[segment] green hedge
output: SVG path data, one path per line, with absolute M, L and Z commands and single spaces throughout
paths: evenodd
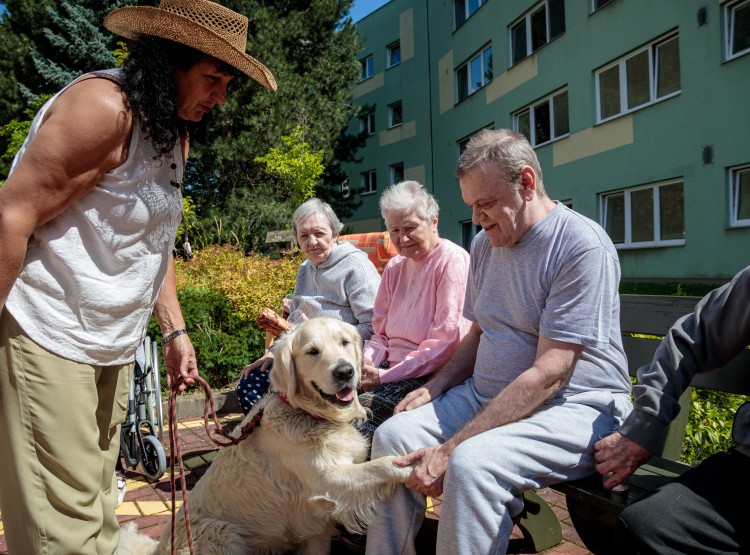
M 256 359 L 263 353 L 265 333 L 256 323 L 257 316 L 262 308 L 266 306 L 279 310 L 282 297 L 293 290 L 296 273 L 303 259 L 301 255 L 293 254 L 276 260 L 253 253 L 248 255 L 230 246 L 213 246 L 194 253 L 192 260 L 178 259 L 176 263 L 178 296 L 189 334 L 196 351 L 199 371 L 211 388 L 217 390 L 232 387 L 243 367 Z M 148 328 L 149 335 L 161 344 L 161 331 L 153 317 Z M 165 372 L 161 373 L 165 393 L 166 391 Z

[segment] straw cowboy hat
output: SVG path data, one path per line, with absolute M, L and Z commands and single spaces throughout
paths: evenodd
M 246 53 L 248 18 L 216 3 L 206 0 L 161 0 L 159 8 L 139 6 L 118 8 L 109 13 L 104 20 L 104 26 L 110 31 L 128 39 L 137 39 L 143 35 L 159 37 L 189 46 L 231 65 L 274 92 L 277 87 L 275 79 L 269 70 L 260 62 Z

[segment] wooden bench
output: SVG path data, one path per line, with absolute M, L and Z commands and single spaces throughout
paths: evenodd
M 680 399 L 681 412 L 671 424 L 655 456 L 631 477 L 629 490 L 622 494 L 612 493 L 602 488 L 602 477 L 598 474 L 579 480 L 558 484 L 552 487 L 565 494 L 571 520 L 584 544 L 594 553 L 613 553 L 613 534 L 618 515 L 628 505 L 690 468 L 687 464 L 679 461 L 691 404 L 691 387 L 697 387 L 750 396 L 750 350 L 745 349 L 726 366 L 712 372 L 696 376 Z M 630 375 L 635 377 L 637 369 L 651 362 L 660 340 L 648 336 L 663 336 L 679 317 L 691 312 L 701 298 L 639 295 L 621 295 L 621 328 Z M 544 545 L 543 537 L 537 544 L 544 549 L 552 545 Z

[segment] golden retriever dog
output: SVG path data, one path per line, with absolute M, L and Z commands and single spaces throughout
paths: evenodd
M 290 553 L 317 555 L 330 553 L 331 539 L 337 535 L 337 523 L 352 532 L 362 533 L 375 514 L 378 502 L 388 497 L 397 483 L 403 483 L 412 470 L 394 464 L 394 456 L 366 462 L 367 442 L 353 424 L 367 415 L 358 401 L 356 391 L 361 369 L 361 339 L 353 326 L 331 318 L 315 318 L 299 324 L 277 340 L 273 348 L 275 361 L 269 378 L 276 393 L 269 393 L 240 424 L 238 430 L 262 408 L 264 412 L 260 426 L 246 439 L 237 445 L 223 448 L 188 497 L 194 548 L 199 555 L 279 554 Z M 142 553 L 170 553 L 170 525 L 158 542 L 138 534 L 132 526 L 123 529 L 118 554 L 123 555 Z M 179 510 L 176 539 L 181 553 L 188 553 L 183 513 Z

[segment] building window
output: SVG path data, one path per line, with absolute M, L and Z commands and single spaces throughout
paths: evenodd
M 514 114 L 514 130 L 525 135 L 529 140 L 532 146 L 536 147 L 558 139 L 569 134 L 568 94 L 566 90 L 552 95 L 532 105 L 525 108 Z
M 390 128 L 403 124 L 403 115 L 402 104 L 400 101 L 395 103 L 388 106 L 388 124 L 389 128 Z
M 592 0 L 592 11 L 596 11 L 603 7 L 613 1 L 611 0 Z
M 731 169 L 730 174 L 730 198 L 731 220 L 731 226 L 736 227 L 750 226 L 750 165 L 740 167 Z
M 401 58 L 400 41 L 392 44 L 387 47 L 387 67 L 392 67 L 401 63 Z
M 371 170 L 366 172 L 361 173 L 361 193 L 362 195 L 374 193 L 377 191 L 377 185 L 376 170 Z
M 727 38 L 727 60 L 750 52 L 750 0 L 742 0 L 740 1 L 728 4 L 725 8 L 725 22 L 726 26 L 725 35 Z
M 510 29 L 512 65 L 516 64 L 561 34 L 565 31 L 565 19 L 564 0 L 547 0 L 537 5 L 513 24 Z
M 375 133 L 375 116 L 374 112 L 372 112 L 359 117 L 360 125 L 360 132 L 370 136 Z
M 462 246 L 465 250 L 470 251 L 472 241 L 482 228 L 481 225 L 475 224 L 470 220 L 460 222 L 461 228 Z
M 491 81 L 493 76 L 492 67 L 492 47 L 488 46 L 480 52 L 474 55 L 471 59 L 456 70 L 456 74 L 458 95 L 458 101 L 461 101 L 487 84 Z
M 372 77 L 374 73 L 373 58 L 372 54 L 360 60 L 361 68 L 361 80 L 363 81 Z
M 559 202 L 568 208 L 572 210 L 573 208 L 573 200 L 571 199 L 567 199 L 563 200 L 560 200 Z
M 487 0 L 455 0 L 455 8 L 456 28 L 460 27 L 480 6 L 484 4 Z
M 402 182 L 404 179 L 404 163 L 397 163 L 389 166 L 390 182 L 391 185 Z
M 600 208 L 602 224 L 616 246 L 626 248 L 630 247 L 634 248 L 656 246 L 672 246 L 684 244 L 684 199 L 683 184 L 680 180 L 643 187 L 639 187 L 602 195 Z
M 678 94 L 681 90 L 680 77 L 679 44 L 678 36 L 674 35 L 662 40 L 656 41 L 632 54 L 622 58 L 596 72 L 596 80 L 598 103 L 598 122 L 604 121 Z

